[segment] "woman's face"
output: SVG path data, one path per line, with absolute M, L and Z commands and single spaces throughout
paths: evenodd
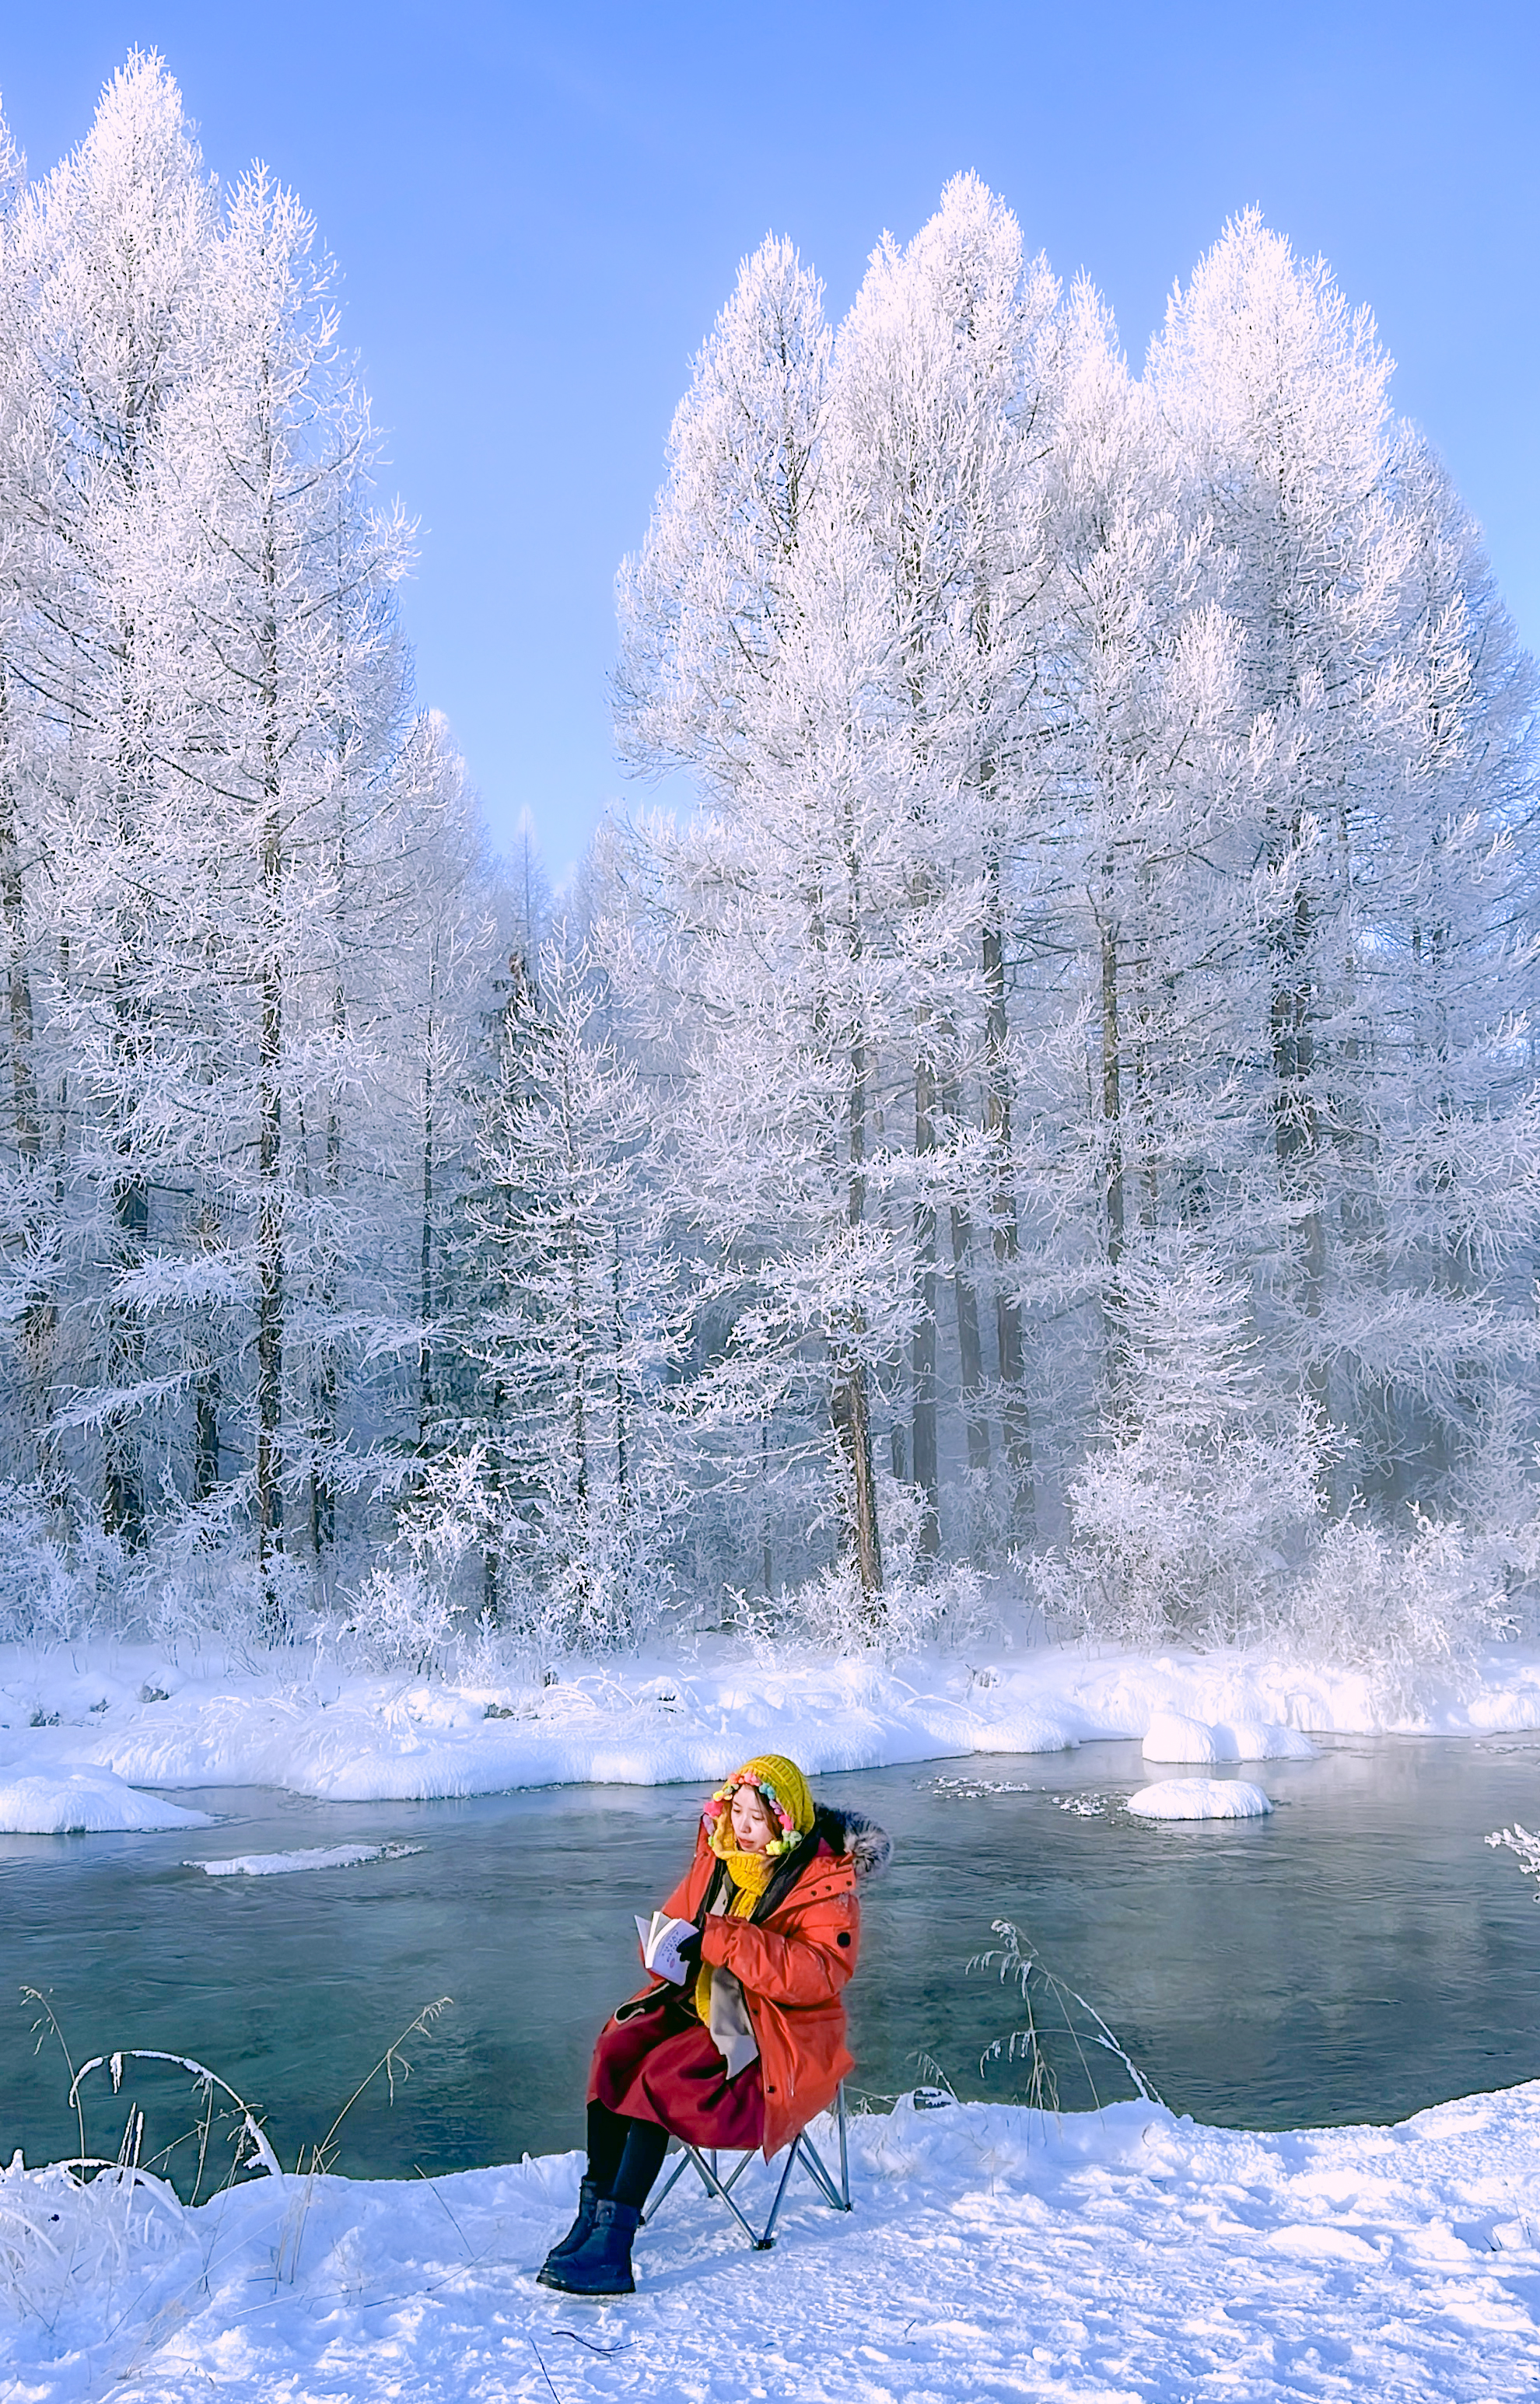
M 731 1805 L 731 1820 L 736 1843 L 740 1850 L 759 1853 L 764 1852 L 770 1840 L 777 1833 L 777 1826 L 767 1812 L 757 1789 L 747 1782 L 736 1789 Z

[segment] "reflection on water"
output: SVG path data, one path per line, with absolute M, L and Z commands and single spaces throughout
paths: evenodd
M 896 1838 L 895 1866 L 867 1896 L 864 1956 L 851 1999 L 857 2086 L 876 2099 L 917 2085 L 929 2057 L 961 2094 L 1022 2095 L 1021 2067 L 979 2058 L 1022 2019 L 1014 1992 L 963 1968 L 1001 1917 L 1020 1925 L 1058 1977 L 1095 2005 L 1171 2107 L 1214 2122 L 1264 2128 L 1396 2118 L 1449 2096 L 1540 2076 L 1540 1909 L 1512 1857 L 1484 1848 L 1486 1832 L 1540 1809 L 1540 1739 L 1387 1740 L 1334 1743 L 1319 1760 L 1251 1769 L 1281 1808 L 1267 1821 L 1170 1824 L 1130 1820 L 1119 1805 L 1146 1777 L 1133 1744 L 1091 1744 L 1071 1754 L 934 1765 L 818 1781 L 819 1791 L 880 1818 Z M 435 1995 L 452 1994 L 455 2007 L 406 2050 L 413 2075 L 390 2105 L 381 2080 L 343 2122 L 337 2167 L 359 2174 L 429 2173 L 578 2144 L 588 2048 L 607 2008 L 636 1983 L 630 1914 L 659 1900 L 688 1856 L 700 1796 L 676 1789 L 563 1789 L 428 1805 L 329 1806 L 259 1790 L 185 1796 L 226 1824 L 183 1835 L 0 1840 L 0 2159 L 22 2145 L 29 2161 L 76 2149 L 65 2073 L 50 2042 L 34 2057 L 22 1984 L 48 1991 L 75 2059 L 119 2046 L 163 2047 L 204 2060 L 260 2111 L 286 2163 L 316 2138 L 387 2043 Z M 193 2123 L 196 2103 L 185 2081 L 131 2072 L 122 2099 L 88 2091 L 88 2142 L 115 2154 L 130 2086 L 150 2113 L 147 2152 Z M 183 1859 L 349 1843 L 422 1848 L 351 1868 L 265 1879 L 207 1878 Z M 1065 2106 L 1091 2100 L 1073 2047 L 1053 2050 Z M 1113 2060 L 1091 2055 L 1102 2097 L 1129 2091 Z

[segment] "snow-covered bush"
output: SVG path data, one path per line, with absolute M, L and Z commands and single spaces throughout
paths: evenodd
M 549 1534 L 550 1501 L 508 1479 L 508 1462 L 483 1443 L 431 1461 L 402 1511 L 399 1544 L 367 1579 L 348 1622 L 356 1636 L 376 1646 L 395 1640 L 378 1634 L 404 1613 L 406 1625 L 439 1628 L 427 1645 L 424 1667 L 456 1623 L 469 1624 L 490 1615 L 509 1659 L 537 1671 L 553 1657 L 604 1653 L 637 1642 L 657 1626 L 669 1602 L 668 1563 L 651 1551 L 659 1522 L 644 1496 L 620 1516 L 582 1496 L 568 1502 L 559 1540 Z
M 1261 1388 L 1242 1283 L 1197 1246 L 1173 1246 L 1126 1267 L 1119 1305 L 1122 1334 L 1117 1386 L 1103 1405 L 1101 1437 L 1067 1485 L 1071 1536 L 1066 1553 L 1029 1564 L 1029 1589 L 1052 1618 L 1098 1638 L 1150 1646 L 1175 1637 L 1225 1642 L 1264 1623 L 1288 1561 L 1319 1513 L 1321 1447 L 1316 1413 L 1306 1404 L 1274 1403 Z
M 436 1667 L 456 1619 L 455 1610 L 443 1587 L 410 1560 L 385 1559 L 376 1564 L 363 1579 L 353 1599 L 343 1628 L 360 1657 L 371 1665 L 385 1670 L 407 1669 L 421 1677 Z
M 38 1487 L 0 1482 L 0 1636 L 67 1642 L 91 1623 L 92 1596 L 90 1587 L 67 1558 L 55 1514 Z
M 1353 1516 L 1327 1527 L 1304 1569 L 1278 1597 L 1269 1628 L 1302 1660 L 1363 1671 L 1388 1703 L 1409 1714 L 1434 1688 L 1460 1687 L 1471 1675 L 1482 1646 L 1517 1631 L 1519 1624 L 1504 1570 L 1510 1549 L 1450 1521 L 1435 1519 L 1412 1506 L 1410 1533 L 1394 1534 Z
M 99 2323 L 102 2336 L 121 2322 L 133 2303 L 166 2285 L 166 2272 L 178 2263 L 189 2285 L 198 2277 L 203 2257 L 190 2217 L 169 2184 L 141 2169 L 110 2165 L 88 2181 L 62 2163 L 28 2170 L 18 2152 L 8 2167 L 0 2167 L 0 2287 L 16 2317 L 33 2316 L 51 2327 L 62 2319 Z
M 993 1585 L 965 1562 L 936 1571 L 929 1577 L 888 1581 L 876 1601 L 863 1591 L 855 1563 L 846 1558 L 771 1599 L 736 1591 L 728 1596 L 726 1621 L 763 1662 L 784 1657 L 788 1646 L 837 1657 L 865 1653 L 882 1661 L 903 1657 L 929 1643 L 955 1650 L 1001 1637 L 1000 1604 Z

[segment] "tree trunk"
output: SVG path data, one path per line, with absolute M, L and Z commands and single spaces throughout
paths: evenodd
M 282 1475 L 282 1387 L 286 1321 L 286 1265 L 282 1104 L 284 1008 L 282 938 L 285 868 L 281 808 L 276 538 L 270 400 L 264 417 L 265 511 L 260 568 L 263 608 L 259 635 L 263 776 L 263 811 L 260 842 L 261 959 L 259 1046 L 257 1448 L 256 1473 L 259 1566 L 264 1630 L 273 1642 L 288 1635 L 287 1613 L 274 1566 L 285 1545 Z
M 106 1533 L 119 1538 L 131 1552 L 140 1550 L 145 1539 L 145 1502 L 136 1438 L 125 1414 L 114 1411 L 104 1427 L 105 1461 L 104 1523 Z M 119 1269 L 136 1267 L 143 1261 L 148 1231 L 148 1190 L 144 1179 L 128 1174 L 114 1181 L 113 1205 Z M 114 1299 L 109 1306 L 107 1382 L 118 1390 L 133 1382 L 143 1363 L 143 1335 L 136 1307 Z M 126 1139 L 119 1139 L 119 1152 L 130 1149 Z
M 914 1482 L 925 1498 L 918 1533 L 918 1552 L 923 1560 L 933 1560 L 940 1553 L 940 1497 L 937 1397 L 938 1298 L 936 1213 L 930 1195 L 921 1191 L 915 1204 L 914 1233 L 919 1313 L 911 1346 L 913 1458 Z M 923 1177 L 925 1157 L 935 1150 L 936 1083 L 933 1064 L 922 1055 L 917 1059 L 915 1073 L 915 1149 Z
M 875 1628 L 879 1618 L 877 1601 L 884 1582 L 871 1440 L 867 1373 L 861 1362 L 847 1357 L 837 1365 L 831 1403 L 832 1419 L 849 1484 L 851 1544 L 862 1597 L 862 1620 Z
M 423 1095 L 423 1157 L 419 1276 L 419 1312 L 421 1331 L 418 1356 L 418 1439 L 420 1451 L 427 1447 L 434 1405 L 430 1329 L 435 1308 L 433 1239 L 435 1114 L 434 1062 L 437 952 L 430 957 L 429 1001 L 425 1047 Z
M 621 1231 L 618 1219 L 614 1228 L 611 1289 L 614 1361 L 614 1390 L 617 1558 L 620 1564 L 623 1600 L 629 1602 L 630 1561 L 627 1541 L 630 1505 L 627 1419 L 624 1383 L 624 1318 L 623 1306 Z
M 221 1386 L 218 1368 L 206 1361 L 199 1371 L 194 1384 L 195 1423 L 193 1500 L 200 1507 L 211 1501 L 219 1482 L 220 1446 L 218 1414 Z
M 138 1070 L 145 1050 L 144 1004 L 136 989 L 140 943 L 132 911 L 125 901 L 119 910 L 119 954 L 115 968 L 113 1046 L 116 1061 L 127 1076 L 130 1097 L 118 1096 L 119 1127 L 115 1148 L 124 1164 L 132 1162 L 135 1139 L 132 1125 Z M 136 1435 L 127 1414 L 114 1410 L 104 1425 L 104 1526 L 132 1551 L 139 1550 L 145 1540 L 145 1499 Z M 115 1265 L 119 1279 L 142 1266 L 148 1237 L 149 1199 L 146 1177 L 128 1165 L 114 1180 Z M 121 672 L 119 776 L 117 802 L 119 840 L 126 853 L 134 837 L 137 818 L 137 748 L 133 736 L 134 706 L 128 672 L 134 640 L 133 626 L 119 627 Z M 115 1280 L 107 1313 L 107 1383 L 117 1391 L 134 1385 L 143 1372 L 143 1330 L 138 1306 L 120 1300 Z
M 27 943 L 25 886 L 20 846 L 15 791 L 8 775 L 0 776 L 0 903 L 5 924 L 13 1127 L 19 1162 L 38 1200 L 41 1196 L 43 1134 L 35 1057 L 35 1022 Z M 58 1320 L 52 1289 L 41 1290 L 34 1275 L 21 1322 L 29 1414 L 35 1433 L 37 1475 L 47 1478 L 50 1446 L 52 1346 Z M 23 1239 L 31 1270 L 43 1254 L 47 1233 L 35 1203 L 28 1212 Z M 0 746 L 9 732 L 9 699 L 5 668 L 0 664 Z
M 983 1405 L 984 1365 L 978 1306 L 972 1272 L 973 1230 L 966 1207 L 954 1199 L 950 1209 L 950 1232 L 961 1398 L 970 1473 L 987 1475 L 990 1465 L 989 1422 Z M 943 1111 L 954 1126 L 960 1123 L 961 1097 L 956 1078 L 947 1078 L 941 1093 Z
M 1309 896 L 1300 887 L 1291 920 L 1276 950 L 1271 1005 L 1271 1035 L 1275 1083 L 1274 1127 L 1281 1192 L 1299 1231 L 1303 1307 L 1307 1321 L 1319 1321 L 1323 1309 L 1326 1269 L 1326 1234 L 1319 1190 L 1320 1127 L 1311 1088 L 1315 1058 L 1311 1025 L 1311 915 Z M 1329 1405 L 1329 1374 L 1323 1360 L 1312 1356 L 1306 1364 L 1306 1389 L 1324 1414 Z
M 336 1542 L 336 1494 L 329 1465 L 339 1436 L 341 1367 L 332 1324 L 337 1307 L 340 1265 L 330 1231 L 338 1223 L 342 1187 L 343 1146 L 338 1067 L 347 1038 L 347 1014 L 343 963 L 350 873 L 349 826 L 346 778 L 342 773 L 349 741 L 345 720 L 338 729 L 339 798 L 332 863 L 335 892 L 332 917 L 335 961 L 330 1010 L 330 1032 L 333 1050 L 325 1142 L 325 1177 L 329 1225 L 324 1239 L 319 1291 L 323 1327 L 312 1381 L 310 1489 L 311 1547 L 317 1570 Z M 339 692 L 344 689 L 342 612 L 337 613 L 336 668 Z M 339 520 L 337 572 L 338 592 L 343 589 L 341 524 Z
M 1036 1531 L 1030 1419 L 1025 1392 L 1024 1352 L 1019 1302 L 1012 1290 L 1019 1254 L 1019 1237 L 1013 1161 L 1010 1076 L 1003 939 L 1003 873 L 998 846 L 988 860 L 988 913 L 982 942 L 982 961 L 986 997 L 986 1085 L 984 1126 L 994 1146 L 996 1165 L 992 1213 L 996 1279 L 996 1327 L 1004 1454 L 1011 1473 L 1015 1525 L 1029 1541 Z
M 875 1629 L 880 1617 L 877 1601 L 883 1586 L 882 1555 L 871 1437 L 868 1375 L 857 1353 L 835 1347 L 831 1402 L 832 1419 L 846 1475 L 850 1541 L 861 1591 L 863 1621 Z M 849 1060 L 847 1224 L 858 1227 L 864 1216 L 866 1191 L 864 1172 L 866 1123 L 870 1106 L 868 1045 L 859 1031 L 851 1044 Z M 858 870 L 852 847 L 846 854 L 851 896 L 847 942 L 848 957 L 854 964 L 861 956 Z M 853 1334 L 858 1340 L 863 1330 L 859 1319 Z
M 1103 1230 L 1107 1273 L 1102 1303 L 1105 1374 L 1114 1413 L 1121 1408 L 1128 1364 L 1127 1299 L 1121 1269 L 1126 1245 L 1126 1200 L 1122 1126 L 1122 1057 L 1116 924 L 1110 895 L 1104 893 L 1102 905 L 1095 911 L 1099 943 L 1100 999 L 1100 1092 Z

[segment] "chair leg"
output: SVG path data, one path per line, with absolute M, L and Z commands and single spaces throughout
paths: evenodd
M 837 2182 L 804 2131 L 791 2142 L 763 2232 L 758 2234 L 731 2191 L 755 2157 L 752 2152 L 744 2153 L 724 2179 L 720 2173 L 715 2148 L 708 2160 L 705 2152 L 684 2140 L 667 2178 L 651 2200 L 643 2223 L 653 2217 L 686 2169 L 693 2164 L 708 2194 L 713 2194 L 728 2208 L 755 2250 L 771 2250 L 775 2243 L 775 2230 L 798 2158 L 822 2200 L 832 2210 L 851 2212 L 845 2090 L 842 2082 L 837 2091 L 834 2115 L 839 2144 L 839 2177 Z
M 799 2136 L 793 2148 L 794 2152 L 800 2149 L 805 2169 L 831 2208 L 839 2211 L 847 2209 L 839 2191 L 816 2149 L 805 2137 Z
M 801 2140 L 793 2140 L 788 2150 L 787 2159 L 763 2235 L 753 2240 L 757 2250 L 771 2250 L 775 2242 L 775 2228 L 796 2160 Z
M 653 2217 L 690 2163 L 689 2148 L 682 2148 L 665 2182 L 649 2200 L 648 2205 L 642 2214 L 640 2225 L 646 2225 Z
M 731 2192 L 730 2185 L 723 2183 L 697 2148 L 687 2145 L 686 2151 L 707 2188 L 729 2209 L 752 2245 L 762 2251 L 763 2243 Z

